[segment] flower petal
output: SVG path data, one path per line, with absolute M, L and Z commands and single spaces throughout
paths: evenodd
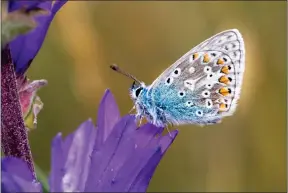
M 118 144 L 117 148 L 116 148 L 114 153 L 111 157 L 106 168 L 105 169 L 102 173 L 98 182 L 97 181 L 94 185 L 97 190 L 98 191 L 107 190 L 107 187 L 109 187 L 111 183 L 111 180 L 114 179 L 125 163 L 129 159 L 135 159 L 135 153 L 138 151 L 137 146 L 137 141 L 135 141 L 134 136 L 137 135 L 137 128 L 134 119 L 133 122 L 126 128 L 124 133 L 122 135 L 121 139 Z M 107 143 L 109 142 L 108 140 Z
M 161 137 L 159 141 L 159 145 L 161 146 L 162 154 L 164 154 L 175 139 L 178 134 L 178 130 L 175 130 L 171 132 L 171 133 Z
M 40 183 L 36 182 L 27 181 L 15 175 L 11 175 L 10 173 L 6 172 L 1 172 L 1 192 L 5 193 L 16 192 L 42 192 L 42 188 Z
M 98 112 L 97 123 L 97 130 L 96 141 L 94 149 L 99 149 L 100 147 L 111 133 L 112 129 L 115 125 L 120 119 L 120 112 L 119 112 L 117 104 L 112 94 L 109 89 L 107 89 L 101 101 Z
M 134 181 L 132 186 L 130 187 L 129 192 L 146 192 L 147 188 L 154 173 L 156 168 L 160 161 L 163 156 L 168 148 L 172 143 L 175 139 L 178 133 L 178 131 L 177 130 L 170 132 L 171 136 L 167 135 L 163 137 L 160 138 L 159 143 L 161 147 L 161 155 L 152 159 L 147 163 L 146 167 L 142 169 L 142 170 Z
M 111 187 L 107 186 L 104 191 L 103 189 L 102 191 L 116 192 L 120 190 L 122 191 L 120 192 L 128 192 L 131 187 L 133 184 L 136 178 L 139 174 L 141 170 L 147 166 L 151 161 L 149 160 L 153 160 L 155 159 L 158 163 L 161 157 L 161 151 L 160 147 L 156 148 L 154 146 L 154 149 L 145 149 L 142 151 L 136 151 L 134 155 L 131 155 L 130 159 L 127 160 L 115 178 L 111 182 Z
M 51 11 L 54 15 L 60 10 L 58 9 L 62 9 L 60 8 L 69 0 L 56 0 Z M 53 19 L 52 17 L 51 21 Z
M 59 133 L 53 138 L 52 142 L 51 161 L 51 172 L 49 178 L 50 192 L 60 192 L 62 191 L 61 184 L 61 180 L 64 174 L 63 170 L 62 170 L 64 162 L 63 155 L 62 141 L 62 137 L 61 133 Z
M 2 160 L 1 171 L 7 172 L 11 174 L 12 175 L 16 175 L 25 180 L 29 181 L 33 181 L 34 179 L 33 175 L 28 167 L 28 166 L 25 162 L 20 159 L 12 157 L 4 157 Z
M 40 192 L 42 188 L 40 183 L 36 182 L 34 179 L 33 175 L 29 169 L 27 164 L 20 159 L 12 157 L 4 157 L 6 158 L 2 158 L 1 177 L 1 192 Z
M 62 188 L 64 192 L 83 192 L 85 184 L 89 172 L 91 159 L 90 158 L 93 150 L 95 139 L 96 130 L 91 120 L 88 120 L 80 125 L 80 126 L 73 135 L 73 140 L 70 147 L 67 158 L 65 161 L 64 169 L 65 173 L 62 180 Z
M 98 183 L 101 183 L 101 177 L 103 173 L 105 171 L 118 148 L 119 145 L 123 139 L 124 133 L 136 129 L 135 122 L 135 117 L 130 115 L 128 115 L 121 119 L 114 127 L 111 133 L 104 144 L 103 145 L 100 150 L 94 150 L 92 154 L 91 161 L 91 168 L 93 168 L 93 171 L 90 171 L 89 176 L 86 183 L 85 191 L 87 192 L 91 192 L 98 191 L 96 187 Z M 122 156 L 126 156 L 126 153 L 125 155 Z
M 28 10 L 30 9 L 37 8 L 41 8 L 46 10 L 50 10 L 51 8 L 52 2 L 47 0 L 38 1 L 20 0 L 22 1 L 16 0 L 9 0 L 8 5 L 8 11 L 11 12 L 15 11 L 24 7 Z
M 154 125 L 150 123 L 148 123 L 142 126 L 138 129 L 137 135 L 135 135 L 135 136 L 137 143 L 138 146 L 145 147 L 154 139 L 155 139 L 156 135 L 160 134 L 162 133 L 164 128 L 157 127 Z
M 54 3 L 51 11 L 49 15 L 42 15 L 35 17 L 36 20 L 38 24 L 36 28 L 34 30 L 27 34 L 19 36 L 9 43 L 12 56 L 15 67 L 16 74 L 24 74 L 27 69 L 30 65 L 32 61 L 33 60 L 40 49 L 42 45 L 50 24 L 58 10 L 68 1 L 66 0 L 62 0 L 55 3 Z M 48 9 L 48 3 L 52 4 L 52 1 L 46 1 L 36 5 L 38 6 L 36 7 L 44 8 L 42 7 L 47 7 Z M 24 47 L 25 49 L 22 48 Z
M 118 147 L 115 152 L 109 164 L 101 176 L 101 183 L 95 184 L 95 188 L 99 191 L 110 191 L 109 187 L 112 188 L 111 180 L 114 179 L 119 172 L 127 161 L 140 158 L 136 156 L 138 152 L 143 152 L 139 154 L 145 154 L 144 152 L 147 146 L 149 145 L 150 141 L 155 140 L 154 146 L 150 149 L 152 149 L 151 154 L 153 154 L 158 145 L 157 143 L 158 139 L 154 136 L 160 133 L 164 128 L 159 128 L 151 124 L 146 124 L 137 130 L 134 120 L 133 127 L 128 128 L 123 135 L 122 140 L 118 143 Z M 131 168 L 126 168 L 127 172 Z M 150 156 L 146 154 L 146 156 Z
M 149 123 L 137 129 L 135 116 L 131 115 L 127 115 L 119 120 L 120 115 L 116 104 L 111 93 L 107 90 L 102 100 L 98 115 L 99 123 L 96 130 L 91 120 L 85 122 L 73 133 L 67 136 L 63 142 L 59 139 L 59 143 L 55 149 L 60 148 L 58 152 L 59 156 L 52 154 L 60 159 L 51 162 L 60 162 L 51 167 L 57 167 L 54 173 L 58 174 L 56 183 L 50 182 L 52 192 L 56 191 L 75 192 L 117 192 L 146 191 L 153 174 L 162 157 L 177 135 L 178 131 L 174 131 L 162 137 L 163 128 L 159 128 Z M 116 108 L 116 117 L 113 113 Z M 105 130 L 108 126 L 108 135 Z M 114 122 L 117 124 L 110 124 Z

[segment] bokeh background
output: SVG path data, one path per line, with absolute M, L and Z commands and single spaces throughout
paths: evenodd
M 286 35 L 286 1 L 268 2 L 230 1 L 200 2 L 195 1 L 175 2 L 171 1 L 163 2 L 114 2 L 74 1 L 66 4 L 57 15 L 50 28 L 43 46 L 29 70 L 28 74 L 31 79 L 46 78 L 49 82 L 49 86 L 42 89 L 39 94 L 45 105 L 39 116 L 38 129 L 29 134 L 33 155 L 36 163 L 48 173 L 50 166 L 50 148 L 51 140 L 59 131 L 65 135 L 77 128 L 79 124 L 90 117 L 95 121 L 99 103 L 106 88 L 110 88 L 116 99 L 122 114 L 126 114 L 133 107 L 127 91 L 132 81 L 108 69 L 110 64 L 116 63 L 149 85 L 165 69 L 198 43 L 223 30 L 237 27 L 243 35 L 246 45 L 247 59 L 243 87 L 239 105 L 234 116 L 225 119 L 221 124 L 203 127 L 195 125 L 176 127 L 180 129 L 180 134 L 158 167 L 149 187 L 149 191 L 205 191 L 270 192 L 286 191 L 286 66 L 287 62 Z

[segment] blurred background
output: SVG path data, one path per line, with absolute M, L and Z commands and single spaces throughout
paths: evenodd
M 109 65 L 115 63 L 149 85 L 163 71 L 194 46 L 213 35 L 226 29 L 235 28 L 239 29 L 244 38 L 246 46 L 246 69 L 240 101 L 235 115 L 224 119 L 221 124 L 203 127 L 195 125 L 176 127 L 180 129 L 180 134 L 161 162 L 152 179 L 149 191 L 162 191 L 235 192 L 284 192 L 286 188 L 286 68 L 287 61 L 286 36 L 286 2 L 251 2 L 247 1 L 205 2 L 190 1 L 182 2 L 142 2 L 112 2 L 74 1 L 66 4 L 57 15 L 51 26 L 43 46 L 27 73 L 30 79 L 47 79 L 50 84 L 38 93 L 45 105 L 38 118 L 38 129 L 30 133 L 33 156 L 37 164 L 48 173 L 50 169 L 50 148 L 51 140 L 59 131 L 66 135 L 75 130 L 79 124 L 90 117 L 95 121 L 99 103 L 105 90 L 110 88 L 116 99 L 122 114 L 126 115 L 133 105 L 127 93 L 132 81 L 110 70 Z

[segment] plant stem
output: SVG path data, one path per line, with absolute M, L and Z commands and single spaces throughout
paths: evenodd
M 1 51 L 2 56 L 1 65 L 1 142 L 2 150 L 6 156 L 11 156 L 19 158 L 26 162 L 34 177 L 36 179 L 35 169 L 34 168 L 32 156 L 28 139 L 28 135 L 27 130 L 25 127 L 22 115 L 20 103 L 18 93 L 15 73 L 10 51 L 8 46 Z

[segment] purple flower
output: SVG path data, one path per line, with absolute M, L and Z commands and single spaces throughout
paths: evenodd
M 98 123 L 96 128 L 90 119 L 81 124 L 75 132 L 69 135 L 63 140 L 60 133 L 52 140 L 52 156 L 51 171 L 49 180 L 50 188 L 50 192 L 145 192 L 156 168 L 163 156 L 178 134 L 177 130 L 171 132 L 171 137 L 169 134 L 162 136 L 163 128 L 159 128 L 149 123 L 137 128 L 135 120 L 135 116 L 129 115 L 120 118 L 120 114 L 116 103 L 109 89 L 104 95 L 99 108 L 98 115 Z M 29 172 L 22 164 L 20 167 L 21 161 L 10 158 L 4 158 L 2 161 L 2 188 L 12 190 L 31 191 L 31 187 L 38 188 L 37 183 L 31 181 Z M 19 169 L 8 172 L 6 168 L 12 168 L 17 161 Z M 3 181 L 3 176 L 9 180 Z
M 48 14 L 38 15 L 35 19 L 38 25 L 35 29 L 27 34 L 19 36 L 9 43 L 10 48 L 15 69 L 17 75 L 24 74 L 37 54 L 41 47 L 49 27 L 52 20 L 57 12 L 68 0 L 58 0 L 54 3 L 51 1 L 35 0 L 31 1 L 17 0 L 10 0 L 8 4 L 8 11 L 11 12 L 17 10 L 24 7 L 27 11 L 35 9 L 43 9 L 49 12 Z
M 29 81 L 25 75 L 27 69 L 39 50 L 43 42 L 49 26 L 53 18 L 59 9 L 65 4 L 67 0 L 49 1 L 38 0 L 28 1 L 10 0 L 8 3 L 8 12 L 18 11 L 30 14 L 30 16 L 34 17 L 38 24 L 35 29 L 24 35 L 21 35 L 15 38 L 1 49 L 1 54 L 2 58 L 1 63 L 1 143 L 2 151 L 5 155 L 19 158 L 28 163 L 28 167 L 34 176 L 34 169 L 26 128 L 33 129 L 35 128 L 37 121 L 37 115 L 43 106 L 42 102 L 36 93 L 38 89 L 45 85 L 48 81 L 44 80 Z M 41 13 L 45 12 L 45 14 L 36 16 L 32 14 L 34 10 L 42 10 Z M 16 71 L 16 77 L 15 74 L 14 68 Z
M 12 157 L 6 157 L 2 159 L 1 164 L 1 192 L 5 193 L 8 192 L 40 192 L 41 190 L 41 184 L 35 181 L 33 175 L 25 162 L 20 159 Z

